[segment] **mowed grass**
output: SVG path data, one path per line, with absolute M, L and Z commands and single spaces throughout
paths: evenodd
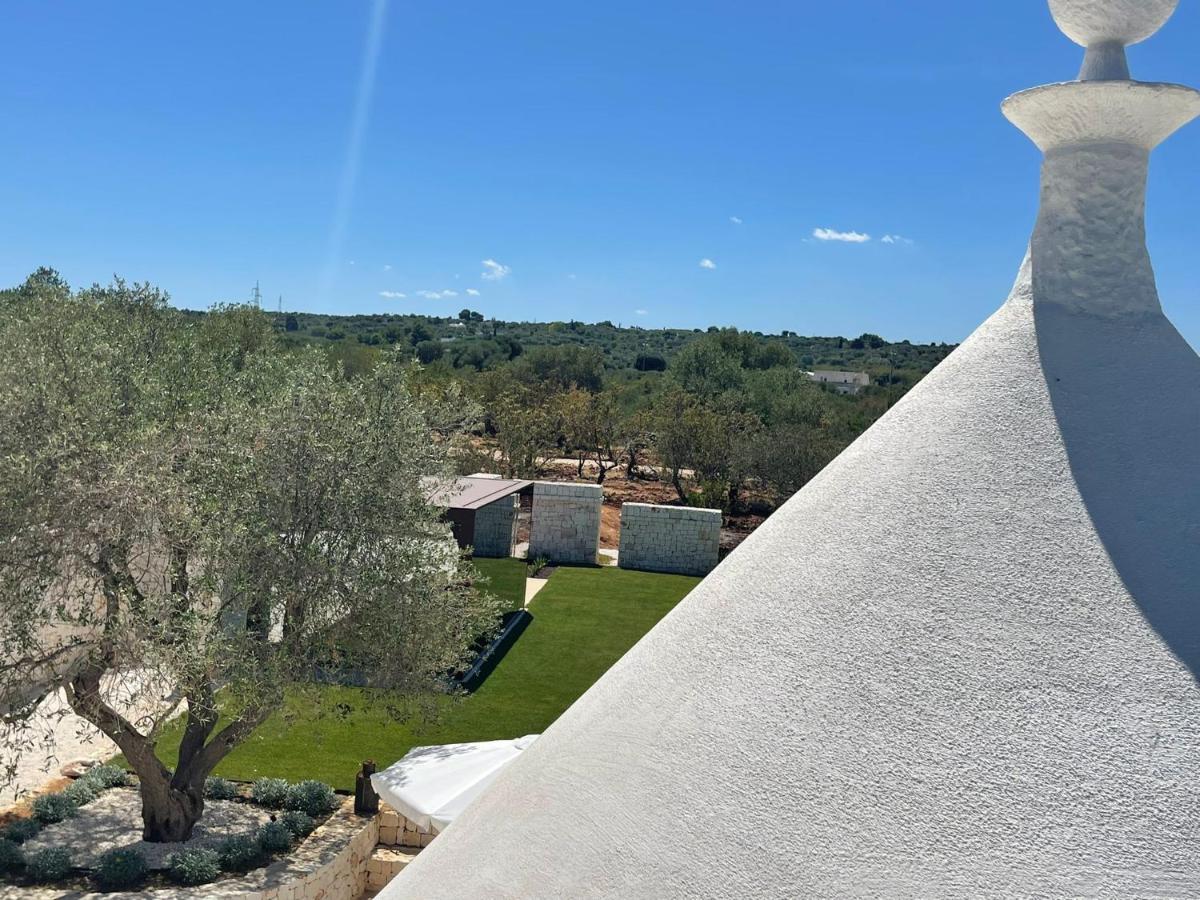
M 355 774 L 364 759 L 374 759 L 381 768 L 397 760 L 414 746 L 509 738 L 542 732 L 691 590 L 700 579 L 626 571 L 613 568 L 560 568 L 529 606 L 534 620 L 476 694 L 460 698 L 440 698 L 433 704 L 436 715 L 430 720 L 397 720 L 398 710 L 386 700 L 354 688 L 326 687 L 294 693 L 287 706 L 219 764 L 215 774 L 246 782 L 265 775 L 296 781 L 313 777 L 344 790 L 352 790 Z M 158 752 L 166 765 L 172 766 L 180 735 L 177 727 L 161 740 Z
M 492 559 L 476 558 L 472 562 L 477 571 L 488 580 L 485 589 L 505 601 L 504 611 L 520 609 L 524 604 L 527 564 L 523 559 L 505 558 Z

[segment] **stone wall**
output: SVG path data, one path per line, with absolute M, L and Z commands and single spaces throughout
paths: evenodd
M 538 482 L 534 487 L 530 542 L 528 558 L 544 557 L 556 563 L 579 564 L 595 564 L 598 550 L 603 492 L 600 485 L 563 484 Z
M 474 556 L 484 558 L 503 558 L 511 556 L 516 535 L 517 519 L 519 508 L 519 495 L 513 494 L 478 509 L 475 514 L 473 549 Z
M 149 889 L 144 891 L 96 894 L 108 900 L 201 900 L 353 900 L 361 897 L 367 888 L 369 862 L 379 840 L 381 816 L 361 817 L 355 815 L 351 798 L 295 850 L 264 868 L 255 870 L 244 876 L 190 888 Z M 72 889 L 0 887 L 0 898 L 18 900 L 71 900 L 88 895 Z
M 636 503 L 623 503 L 621 511 L 619 566 L 628 569 L 704 576 L 717 565 L 722 517 L 721 510 L 671 507 Z

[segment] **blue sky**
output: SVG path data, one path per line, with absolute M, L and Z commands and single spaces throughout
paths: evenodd
M 508 319 L 604 319 L 650 327 L 723 325 L 811 334 L 880 333 L 894 339 L 960 341 L 1005 298 L 1036 215 L 1038 153 L 998 112 L 1002 97 L 1019 89 L 1075 76 L 1083 53 L 1054 28 L 1044 0 L 955 4 L 937 0 L 837 2 L 472 2 L 339 2 L 66 3 L 17 0 L 5 7 L 5 53 L 0 56 L 0 284 L 15 284 L 39 264 L 54 265 L 75 285 L 121 276 L 158 283 L 185 307 L 247 297 L 256 279 L 270 303 L 307 311 L 456 313 L 464 305 Z M 1200 125 L 1192 125 L 1157 151 L 1152 169 L 1148 226 L 1164 307 L 1195 346 L 1200 343 L 1200 256 L 1196 255 Z M 1186 3 L 1159 36 L 1130 52 L 1135 77 L 1200 84 L 1200 3 Z M 813 238 L 816 228 L 872 236 L 861 243 Z

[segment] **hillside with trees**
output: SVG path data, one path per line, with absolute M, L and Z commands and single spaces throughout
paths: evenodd
M 730 513 L 765 515 L 802 486 L 954 349 L 952 345 L 891 342 L 878 335 L 815 337 L 789 330 L 773 335 L 714 326 L 704 329 L 649 329 L 610 322 L 505 322 L 466 307 L 455 316 L 439 317 L 412 314 L 332 315 L 292 312 L 261 312 L 262 323 L 274 332 L 276 352 L 289 354 L 316 347 L 347 380 L 363 379 L 383 361 L 417 361 L 416 385 L 437 395 L 459 390 L 480 408 L 472 446 L 456 457 L 460 472 L 491 471 L 510 476 L 552 476 L 563 459 L 573 460 L 575 477 L 603 482 L 615 473 L 624 479 L 669 485 L 676 502 L 719 507 Z M 856 395 L 844 395 L 807 377 L 813 369 L 862 371 L 871 383 Z M 199 326 L 210 314 L 184 310 L 184 318 Z

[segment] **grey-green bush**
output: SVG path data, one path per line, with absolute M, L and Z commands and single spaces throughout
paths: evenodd
M 63 848 L 49 848 L 27 855 L 25 859 L 25 873 L 27 878 L 34 883 L 47 883 L 62 880 L 71 872 L 72 862 L 70 852 Z
M 332 811 L 336 804 L 335 794 L 330 786 L 319 781 L 307 780 L 289 787 L 284 804 L 287 809 L 300 811 L 314 817 L 325 815 Z
M 174 882 L 182 885 L 191 886 L 205 884 L 213 881 L 220 875 L 221 869 L 220 858 L 216 851 L 208 849 L 190 849 L 173 854 L 168 861 L 167 876 Z
M 17 871 L 24 865 L 24 856 L 19 846 L 11 840 L 5 839 L 0 839 L 0 875 L 6 875 Z
M 240 835 L 225 839 L 218 847 L 217 851 L 221 868 L 225 871 L 232 872 L 245 872 L 261 866 L 268 858 L 255 836 L 247 835 Z
M 32 808 L 33 816 L 42 824 L 52 824 L 74 817 L 77 813 L 78 805 L 70 798 L 61 793 L 41 795 L 33 801 Z
M 104 764 L 92 767 L 84 775 L 82 779 L 93 783 L 103 790 L 129 785 L 129 776 L 124 770 L 114 765 Z
M 34 818 L 20 818 L 12 821 L 3 831 L 3 838 L 17 844 L 22 844 L 34 837 L 41 831 L 41 824 Z
M 312 817 L 303 812 L 296 810 L 290 810 L 285 812 L 279 817 L 278 821 L 291 832 L 294 838 L 298 840 L 312 833 L 316 824 Z
M 283 807 L 289 791 L 289 785 L 286 780 L 275 778 L 259 778 L 253 784 L 251 790 L 251 796 L 254 802 L 271 809 L 279 809 Z
M 294 837 L 290 829 L 280 821 L 274 821 L 263 824 L 258 830 L 256 836 L 259 844 L 265 852 L 274 854 L 287 852 L 291 847 L 294 841 Z
M 133 848 L 119 848 L 104 853 L 100 858 L 94 871 L 94 878 L 98 886 L 106 891 L 125 890 L 137 888 L 145 881 L 149 871 L 147 861 L 141 852 Z
M 101 789 L 96 783 L 81 778 L 74 781 L 62 791 L 61 795 L 69 799 L 77 808 L 92 802 L 99 796 Z
M 217 800 L 232 800 L 238 796 L 238 789 L 236 785 L 222 777 L 210 777 L 205 780 L 204 795 L 206 799 Z

